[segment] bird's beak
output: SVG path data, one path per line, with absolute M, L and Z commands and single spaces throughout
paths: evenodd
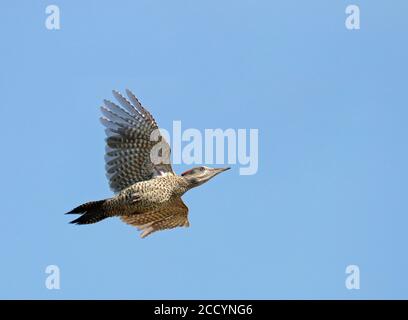
M 227 168 L 213 168 L 213 172 L 215 176 L 216 175 L 222 172 L 226 171 L 230 169 L 230 167 L 225 167 Z

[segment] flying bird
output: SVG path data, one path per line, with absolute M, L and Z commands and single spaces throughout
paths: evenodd
M 189 226 L 188 213 L 188 208 L 181 198 L 185 192 L 206 182 L 229 168 L 211 168 L 204 166 L 196 167 L 178 175 L 174 173 L 170 160 L 170 147 L 164 138 L 160 133 L 158 125 L 152 115 L 144 108 L 136 97 L 130 90 L 126 90 L 127 98 L 118 92 L 112 91 L 119 105 L 105 99 L 101 109 L 102 113 L 101 122 L 106 128 L 105 167 L 110 187 L 116 193 L 112 198 L 84 203 L 66 214 L 82 214 L 70 223 L 81 225 L 95 223 L 107 218 L 116 216 L 129 225 L 136 226 L 141 232 L 140 236 L 143 238 L 156 231 Z

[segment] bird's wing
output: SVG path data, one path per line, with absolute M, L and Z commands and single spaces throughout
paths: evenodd
M 142 214 L 136 214 L 129 216 L 122 216 L 121 220 L 126 223 L 136 227 L 142 231 L 141 236 L 143 238 L 149 235 L 154 232 L 161 230 L 170 229 L 183 226 L 188 227 L 189 226 L 188 215 L 188 207 L 184 203 L 181 198 L 177 198 L 177 199 L 161 207 Z
M 120 106 L 105 99 L 104 104 L 101 108 L 103 115 L 100 120 L 106 128 L 106 151 L 105 155 L 106 167 L 106 172 L 110 186 L 113 191 L 118 192 L 137 182 L 150 179 L 157 175 L 164 173 L 169 173 L 174 174 L 170 163 L 170 146 L 160 134 L 158 126 L 152 115 L 142 106 L 136 97 L 130 90 L 126 90 L 129 100 L 116 91 L 112 91 Z

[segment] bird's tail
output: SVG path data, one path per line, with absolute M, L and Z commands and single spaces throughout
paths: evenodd
M 79 225 L 86 224 L 90 224 L 98 222 L 108 217 L 107 212 L 104 205 L 107 200 L 101 200 L 95 201 L 85 203 L 75 208 L 66 214 L 82 214 L 80 217 L 70 222 L 70 223 Z

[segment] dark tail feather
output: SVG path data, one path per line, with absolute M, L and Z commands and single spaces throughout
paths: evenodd
M 66 214 L 83 214 L 79 217 L 69 223 L 82 225 L 83 224 L 90 224 L 98 222 L 108 217 L 104 208 L 104 204 L 106 200 L 102 200 L 98 201 L 94 201 L 83 204 L 75 208 Z

